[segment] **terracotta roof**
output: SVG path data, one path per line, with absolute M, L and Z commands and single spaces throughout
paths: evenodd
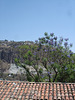
M 75 100 L 75 83 L 49 83 L 43 82 L 45 83 L 41 82 L 37 83 L 38 82 L 34 83 L 36 82 L 31 82 L 11 81 L 0 80 L 0 100 Z

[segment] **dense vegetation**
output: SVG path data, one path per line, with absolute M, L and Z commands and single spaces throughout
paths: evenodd
M 15 63 L 20 66 L 21 66 L 26 69 L 27 80 L 30 81 L 34 81 L 39 82 L 43 81 L 56 82 L 75 82 L 75 55 L 70 49 L 71 46 L 72 48 L 72 44 L 68 44 L 68 39 L 63 39 L 62 36 L 59 40 L 54 34 L 55 33 L 51 33 L 49 36 L 45 31 L 44 37 L 40 38 L 34 42 L 36 43 L 31 45 L 26 44 L 21 46 L 19 46 L 18 51 L 19 53 L 18 58 L 15 58 Z M 30 72 L 29 70 L 30 69 L 26 67 L 26 65 L 30 65 L 31 66 L 35 69 L 36 73 L 35 74 Z

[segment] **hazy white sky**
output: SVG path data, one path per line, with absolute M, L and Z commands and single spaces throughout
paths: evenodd
M 49 33 L 53 32 L 58 37 L 69 38 L 69 43 L 73 43 L 72 51 L 75 52 L 75 0 L 0 0 L 0 40 L 5 40 L 5 39 L 9 40 L 22 41 L 32 40 L 32 41 L 36 40 L 40 37 L 42 37 L 44 36 L 44 32 L 48 32 Z

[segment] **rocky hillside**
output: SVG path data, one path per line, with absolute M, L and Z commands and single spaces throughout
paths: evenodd
M 18 42 L 5 40 L 3 41 L 0 40 L 0 60 L 4 61 L 8 63 L 14 63 L 14 58 L 16 58 L 18 53 L 18 47 L 25 44 L 29 44 L 27 45 L 33 44 L 32 40 L 31 42 L 27 41 L 23 42 L 25 41 Z
M 5 40 L 0 40 L 0 72 L 3 72 L 9 69 L 10 68 L 10 64 L 14 63 L 13 64 L 15 63 L 14 59 L 17 58 L 18 58 L 19 54 L 19 53 L 18 50 L 19 52 L 19 47 L 25 44 L 31 45 L 29 44 L 35 44 L 31 41 L 32 42 L 28 41 L 22 41 L 18 42 Z

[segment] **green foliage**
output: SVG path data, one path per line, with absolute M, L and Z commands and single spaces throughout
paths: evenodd
M 27 75 L 26 73 L 27 79 L 29 82 L 34 81 L 32 77 L 27 73 Z
M 30 65 L 31 65 L 33 64 L 34 63 L 28 60 L 25 60 L 25 64 Z
M 23 58 L 26 59 L 28 59 L 28 55 L 26 54 L 24 54 Z
M 24 45 L 20 47 L 19 48 L 20 55 L 23 60 L 24 60 L 23 63 L 29 65 L 33 65 L 31 66 L 35 69 L 36 73 L 37 74 L 34 74 L 28 71 L 30 70 L 25 67 L 24 68 L 26 69 L 27 73 L 27 77 L 28 81 L 37 81 L 37 82 L 41 81 L 58 82 L 75 82 L 75 77 L 74 79 L 75 73 L 75 54 L 73 54 L 71 50 L 68 49 L 73 45 L 68 45 L 68 39 L 64 39 L 61 37 L 58 41 L 58 38 L 53 34 L 55 33 L 51 33 L 49 36 L 47 32 L 46 32 L 44 33 L 45 37 L 39 38 L 39 40 L 33 45 Z M 43 71 L 44 67 L 47 73 L 44 74 Z M 16 59 L 15 58 L 15 62 L 21 62 Z M 41 67 L 43 68 L 39 68 L 39 65 L 43 66 Z
M 47 68 L 47 58 L 43 58 L 43 61 L 42 62 L 45 68 Z
M 32 52 L 29 50 L 27 53 L 27 55 L 31 57 L 32 56 Z
M 20 61 L 16 58 L 14 59 L 15 63 L 18 63 Z
M 40 75 L 41 73 L 42 75 L 43 70 L 41 67 L 39 70 Z
M 46 36 L 48 36 L 48 33 L 46 32 L 43 34 Z
M 29 45 L 22 45 L 18 48 L 23 50 L 24 49 L 28 50 L 29 49 Z
M 38 75 L 35 75 L 35 82 L 39 82 L 39 78 Z
M 14 60 L 17 65 L 20 66 L 21 66 L 20 60 L 16 58 Z

